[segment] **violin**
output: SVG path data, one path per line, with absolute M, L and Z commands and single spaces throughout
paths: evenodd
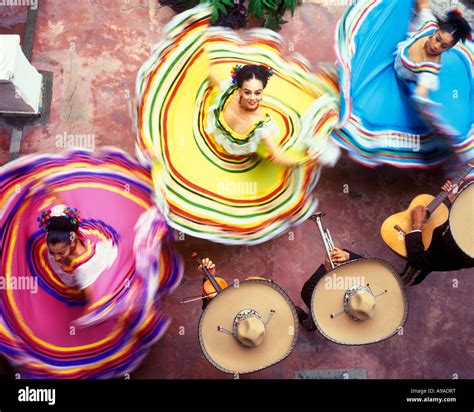
M 212 299 L 220 292 L 228 286 L 227 282 L 222 278 L 214 276 L 210 273 L 209 269 L 202 264 L 202 260 L 195 251 L 192 254 L 192 261 L 198 268 L 201 264 L 204 273 L 207 278 L 203 284 L 202 291 L 202 296 L 183 300 L 182 303 L 186 303 L 195 300 L 206 299 L 204 298 Z

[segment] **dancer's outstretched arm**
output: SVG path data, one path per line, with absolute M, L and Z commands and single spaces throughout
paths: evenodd
M 263 142 L 264 141 L 271 154 L 271 160 L 278 164 L 285 166 L 295 166 L 299 164 L 302 164 L 308 161 L 312 160 L 314 161 L 315 159 L 307 154 L 304 156 L 291 156 L 284 152 L 278 145 L 274 139 L 270 136 L 264 138 Z
M 431 21 L 436 21 L 436 17 L 431 10 L 430 5 L 430 0 L 418 0 L 416 6 L 416 16 L 411 25 L 410 32 L 417 32 L 426 22 Z
M 418 0 L 417 3 L 417 10 L 420 11 L 423 9 L 430 8 L 430 0 Z
M 221 80 L 219 76 L 218 76 L 211 70 L 209 72 L 208 78 L 210 82 L 211 83 L 216 86 L 219 88 L 222 82 L 222 78 Z
M 415 94 L 421 97 L 426 98 L 428 97 L 429 93 L 429 88 L 423 85 L 419 84 L 418 84 L 415 90 Z
M 413 24 L 413 29 L 418 30 L 428 21 L 436 19 L 430 8 L 430 0 L 417 0 L 417 16 Z M 429 94 L 430 89 L 425 85 L 418 83 L 417 88 L 416 86 L 415 92 L 419 97 L 427 98 Z

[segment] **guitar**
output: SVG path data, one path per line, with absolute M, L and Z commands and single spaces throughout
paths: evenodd
M 428 194 L 422 194 L 415 197 L 406 210 L 395 214 L 387 218 L 383 223 L 380 230 L 382 239 L 393 251 L 402 256 L 406 257 L 407 253 L 405 243 L 405 238 L 406 234 L 412 231 L 412 225 L 411 214 L 413 209 L 418 206 L 426 206 L 428 213 L 428 218 L 422 228 L 422 240 L 426 251 L 432 242 L 433 231 L 438 227 L 446 222 L 449 216 L 449 210 L 442 202 L 449 196 L 449 192 L 442 191 L 435 197 Z M 467 164 L 462 168 L 460 172 L 452 181 L 452 186 L 458 186 L 466 175 L 469 173 L 474 166 Z

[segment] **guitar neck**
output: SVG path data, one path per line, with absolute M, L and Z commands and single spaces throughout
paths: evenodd
M 429 214 L 432 214 L 437 207 L 439 207 L 442 202 L 449 196 L 449 192 L 441 191 L 430 203 L 427 207 Z M 473 166 L 467 164 L 462 168 L 460 172 L 451 182 L 453 187 L 459 185 L 466 175 L 469 173 Z

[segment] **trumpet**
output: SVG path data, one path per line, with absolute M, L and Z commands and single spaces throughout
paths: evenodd
M 328 258 L 332 269 L 334 269 L 337 265 L 333 261 L 331 257 L 331 253 L 335 247 L 329 231 L 328 229 L 324 229 L 322 225 L 321 218 L 326 214 L 323 212 L 319 212 L 312 215 L 311 214 L 310 219 L 314 221 L 318 227 Z

